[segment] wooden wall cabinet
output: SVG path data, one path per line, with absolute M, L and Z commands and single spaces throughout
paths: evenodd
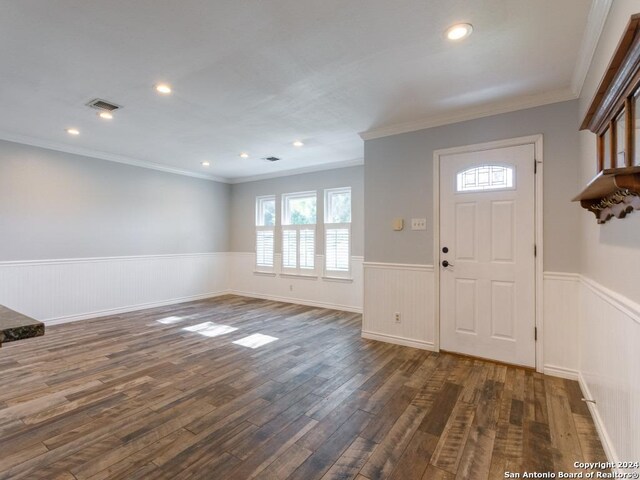
M 589 184 L 573 201 L 579 201 L 583 207 L 594 213 L 599 223 L 604 223 L 613 217 L 622 218 L 634 210 L 640 210 L 640 13 L 631 16 L 630 20 L 581 126 L 581 130 L 589 130 L 597 135 L 597 175 Z

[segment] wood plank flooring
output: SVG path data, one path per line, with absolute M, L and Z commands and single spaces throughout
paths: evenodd
M 46 336 L 7 344 L 0 351 L 0 479 L 299 479 L 504 479 L 504 471 L 573 471 L 572 462 L 606 460 L 590 416 L 576 383 L 517 368 L 446 354 L 440 354 L 360 339 L 361 315 L 231 296 L 50 327 Z M 278 339 L 254 349 L 233 343 L 256 333 Z

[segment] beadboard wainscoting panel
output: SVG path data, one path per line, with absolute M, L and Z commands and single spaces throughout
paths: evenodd
M 316 272 L 308 276 L 283 274 L 280 272 L 281 254 L 275 254 L 275 271 L 271 273 L 256 272 L 255 252 L 231 252 L 229 256 L 230 278 L 229 291 L 234 294 L 251 297 L 353 312 L 361 313 L 363 302 L 363 275 L 362 270 L 363 258 L 358 256 L 351 256 L 351 279 L 337 279 L 324 277 L 322 269 L 324 262 L 324 255 L 315 255 Z
M 544 286 L 543 327 L 542 329 L 544 373 L 574 380 L 578 380 L 579 358 L 579 331 L 578 306 L 580 290 L 580 274 L 566 273 L 544 272 Z
M 580 381 L 585 397 L 596 402 L 589 404 L 604 447 L 611 461 L 636 461 L 640 456 L 640 359 L 640 306 L 630 300 L 583 276 L 581 284 L 579 314 L 580 322 Z
M 0 262 L 0 304 L 49 324 L 60 323 L 209 297 L 225 293 L 228 282 L 228 265 L 226 253 L 206 253 L 202 254 L 184 254 L 33 261 Z
M 430 350 L 437 350 L 434 308 L 434 275 L 433 266 L 364 262 L 364 283 L 365 289 L 362 337 Z M 399 313 L 399 322 L 395 319 Z

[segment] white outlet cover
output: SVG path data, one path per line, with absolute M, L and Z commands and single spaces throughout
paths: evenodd
M 412 218 L 411 221 L 411 229 L 414 230 L 426 230 L 426 218 Z

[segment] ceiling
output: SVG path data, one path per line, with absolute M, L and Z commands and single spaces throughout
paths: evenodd
M 591 5 L 589 0 L 335 0 L 309 1 L 293 0 L 251 1 L 223 0 L 22 0 L 0 2 L 1 137 L 109 159 L 237 181 L 242 178 L 362 163 L 363 143 L 357 132 L 383 132 L 422 121 L 455 118 L 467 112 L 484 112 L 499 104 L 526 105 L 568 98 Z M 100 119 L 85 104 L 96 96 L 123 106 L 111 122 Z M 457 44 L 445 39 L 444 29 L 456 22 L 472 22 L 475 33 Z M 168 82 L 174 90 L 170 96 L 159 96 L 152 87 L 159 82 Z M 82 134 L 71 138 L 64 129 L 76 126 Z M 261 159 L 272 155 L 283 159 L 272 164 Z M 301 139 L 306 145 L 297 149 L 290 144 Z M 247 160 L 238 157 L 243 150 L 251 154 Z

